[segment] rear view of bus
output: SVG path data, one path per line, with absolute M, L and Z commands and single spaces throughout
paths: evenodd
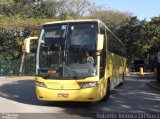
M 44 24 L 42 28 L 41 34 L 39 38 L 37 51 L 36 64 L 36 92 L 38 100 L 59 101 L 98 101 L 106 97 L 108 98 L 110 89 L 110 85 L 107 77 L 108 77 L 106 73 L 102 73 L 105 75 L 102 77 L 100 77 L 100 65 L 101 55 L 103 47 L 104 39 L 104 35 L 99 34 L 99 20 L 77 20 L 75 21 L 65 21 L 49 23 Z M 88 61 L 86 58 L 86 54 L 91 57 L 92 61 Z

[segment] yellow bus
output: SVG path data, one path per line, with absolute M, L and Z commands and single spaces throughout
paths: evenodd
M 73 101 L 94 102 L 103 100 L 104 101 L 108 99 L 111 91 L 113 89 L 118 85 L 122 85 L 125 75 L 126 60 L 125 55 L 125 46 L 116 36 L 104 23 L 99 20 L 89 19 L 85 19 L 83 20 L 70 20 L 60 21 L 45 23 L 42 27 L 41 33 L 38 41 L 38 45 L 36 59 L 36 92 L 38 100 L 55 101 Z

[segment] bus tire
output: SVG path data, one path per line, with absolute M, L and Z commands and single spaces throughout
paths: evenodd
M 101 99 L 101 102 L 107 101 L 109 99 L 110 93 L 110 80 L 108 78 L 106 88 L 106 92 L 105 96 Z
M 121 86 L 122 86 L 124 82 L 125 78 L 124 72 L 122 76 L 122 82 L 118 85 Z

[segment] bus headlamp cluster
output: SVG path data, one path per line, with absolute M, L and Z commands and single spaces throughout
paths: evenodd
M 97 80 L 96 82 L 92 82 L 80 83 L 79 84 L 81 88 L 89 88 L 96 87 L 99 83 Z
M 46 88 L 46 85 L 42 82 L 40 82 L 36 81 L 36 86 L 42 87 Z

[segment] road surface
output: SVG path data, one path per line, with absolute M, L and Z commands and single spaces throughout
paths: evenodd
M 119 86 L 111 92 L 110 99 L 106 102 L 92 103 L 94 104 L 75 102 L 52 102 L 38 101 L 36 98 L 34 84 L 34 79 L 15 79 L 17 78 L 10 79 L 4 78 L 0 78 L 0 112 L 3 114 L 0 114 L 0 119 L 3 117 L 8 116 L 14 116 L 14 117 L 18 116 L 20 118 L 16 118 L 18 119 L 23 117 L 27 118 L 42 119 L 46 118 L 59 119 L 65 118 L 66 119 L 73 119 L 75 118 L 80 119 L 84 118 L 89 119 L 96 118 L 97 114 L 104 112 L 107 113 L 118 113 L 116 112 L 125 113 L 135 113 L 156 112 L 160 112 L 160 91 L 153 89 L 147 85 L 147 81 L 148 82 L 154 79 L 153 78 L 133 76 L 127 76 L 125 82 L 123 86 Z M 7 113 L 11 114 L 9 115 L 5 114 Z

